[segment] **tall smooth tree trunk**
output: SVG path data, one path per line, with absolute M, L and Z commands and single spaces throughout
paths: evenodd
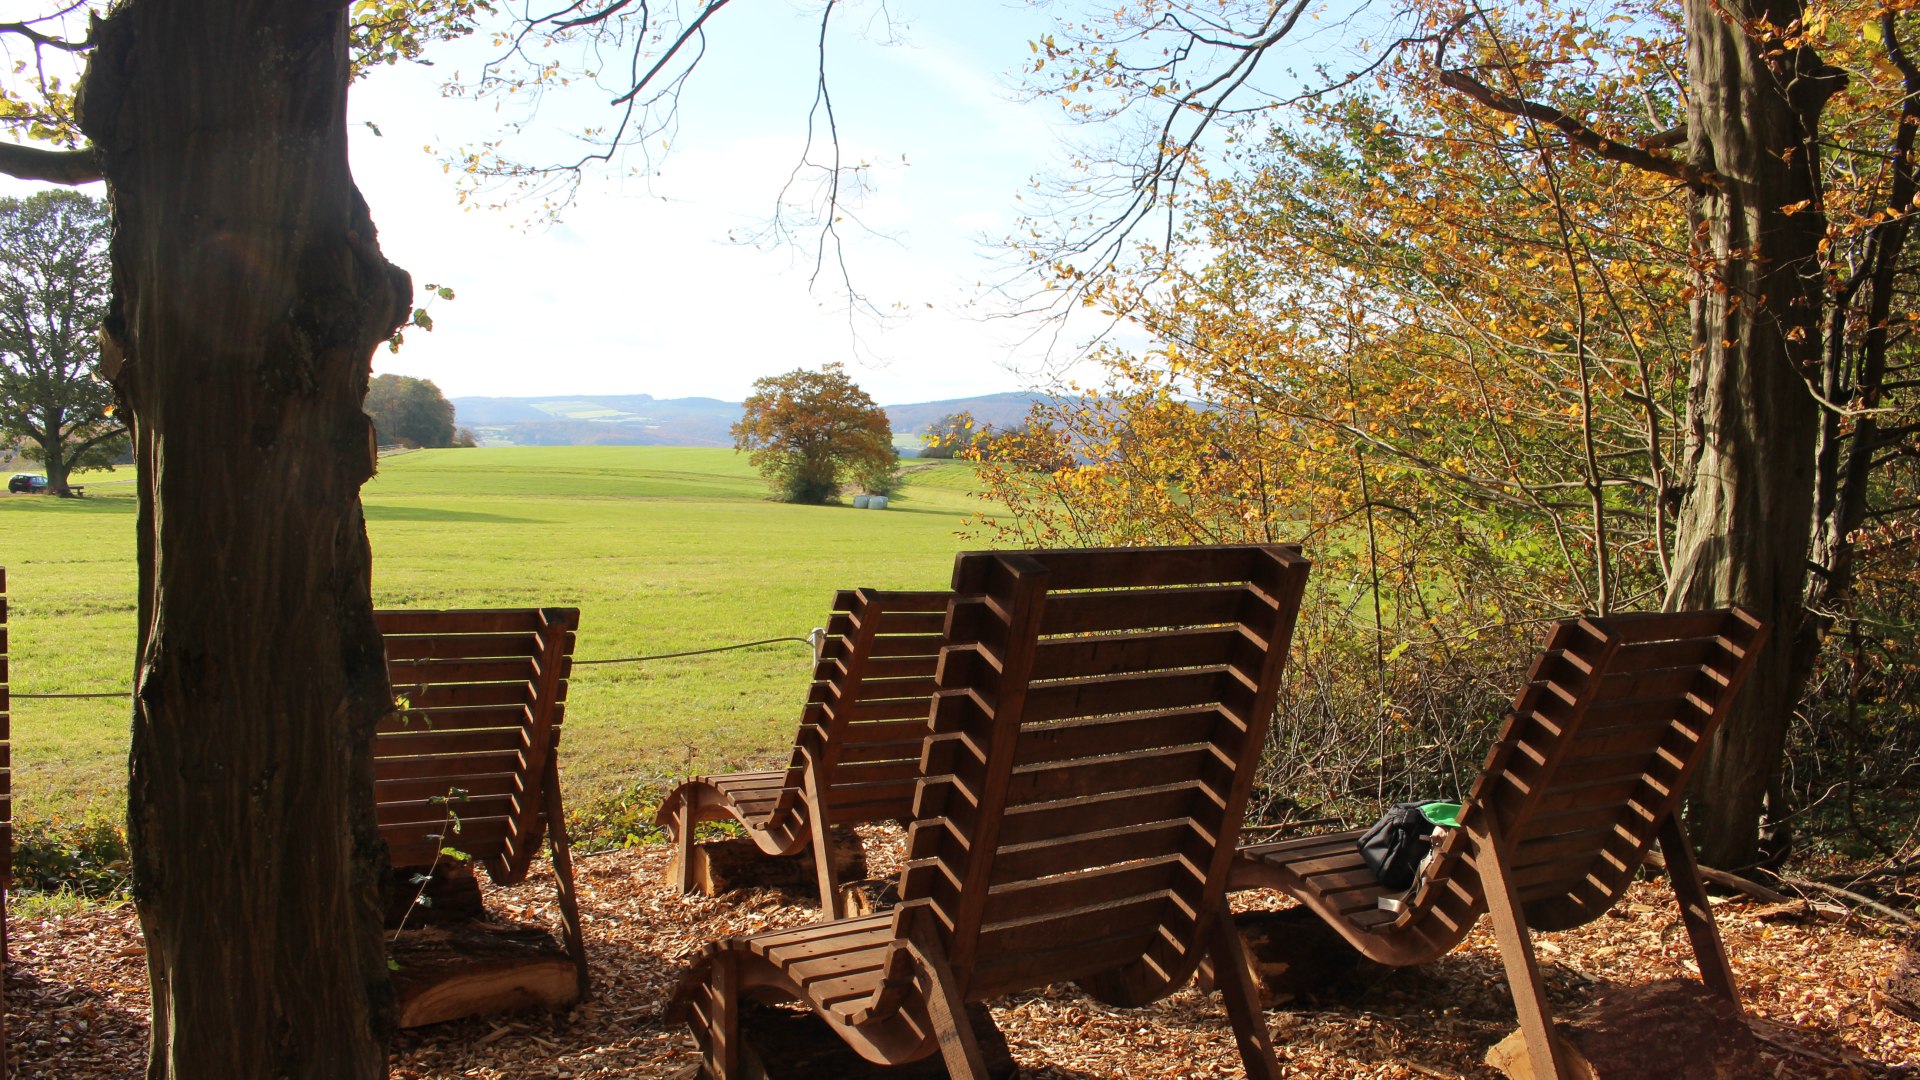
M 379 848 L 371 807 L 370 730 L 391 704 L 369 594 L 370 555 L 357 493 L 375 465 L 370 425 L 362 412 L 372 350 L 400 320 L 412 297 L 407 274 L 383 260 L 348 169 L 346 19 L 343 0 L 127 0 L 101 25 L 82 91 L 81 116 L 110 186 L 114 296 L 104 362 L 133 421 L 138 461 L 139 626 L 128 806 L 134 894 L 146 936 L 152 993 L 151 1078 L 374 1077 L 384 1075 L 389 993 L 375 896 Z
M 1810 50 L 1784 50 L 1759 27 L 1786 27 L 1800 17 L 1801 4 L 1788 0 L 1685 0 L 1690 75 L 1689 150 L 1693 165 L 1718 175 L 1720 184 L 1694 199 L 1693 347 L 1687 445 L 1677 473 L 1683 494 L 1676 534 L 1676 566 L 1666 604 L 1671 609 L 1742 602 L 1774 624 L 1771 637 L 1691 788 L 1693 831 L 1705 863 L 1723 866 L 1747 865 L 1755 857 L 1763 800 L 1780 775 L 1796 690 L 1791 656 L 1803 612 L 1819 412 L 1808 381 L 1817 376 L 1823 295 L 1818 249 L 1826 221 L 1818 211 L 1816 126 L 1820 110 L 1841 82 Z

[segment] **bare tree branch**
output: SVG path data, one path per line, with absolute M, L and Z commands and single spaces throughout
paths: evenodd
M 39 18 L 10 23 L 0 23 L 0 35 L 10 35 L 24 37 L 38 47 L 45 47 L 72 53 L 86 52 L 94 46 L 90 36 L 78 41 L 72 41 L 47 34 L 34 28 L 34 24 L 60 20 L 65 16 L 85 7 L 86 0 L 78 0 L 61 10 Z
M 1663 132 L 1638 145 L 1610 138 L 1596 131 L 1580 120 L 1554 107 L 1499 92 L 1459 69 L 1445 69 L 1437 76 L 1443 85 L 1461 92 L 1484 106 L 1511 115 L 1523 117 L 1550 125 L 1563 133 L 1570 142 L 1598 156 L 1680 181 L 1698 193 L 1716 189 L 1721 182 L 1713 172 L 1696 168 L 1688 163 L 1645 148 L 1646 143 L 1668 138 L 1671 132 Z
M 690 22 L 675 39 L 661 54 L 656 62 L 639 78 L 628 92 L 614 99 L 611 103 L 617 105 L 626 103 L 644 90 L 661 71 L 689 41 L 703 36 L 703 25 L 731 0 L 710 0 L 695 19 Z M 617 4 L 599 17 L 604 17 L 625 4 Z M 560 25 L 578 25 L 580 20 Z
M 48 150 L 0 141 L 0 173 L 24 180 L 36 180 L 72 186 L 99 181 L 104 178 L 97 157 L 91 148 L 62 151 Z

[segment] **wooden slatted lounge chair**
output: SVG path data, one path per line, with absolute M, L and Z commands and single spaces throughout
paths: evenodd
M 584 998 L 590 987 L 565 828 L 556 757 L 579 615 L 576 608 L 482 610 L 380 610 L 374 616 L 384 641 L 390 681 L 399 707 L 379 724 L 374 753 L 377 822 L 393 866 L 431 866 L 445 847 L 455 849 L 486 868 L 493 882 L 513 885 L 525 879 L 543 836 L 549 841 L 566 951 L 573 964 L 578 994 Z
M 1242 848 L 1232 874 L 1233 888 L 1272 887 L 1301 900 L 1369 958 L 1395 967 L 1422 964 L 1453 950 L 1481 914 L 1489 910 L 1535 1076 L 1568 1077 L 1563 1050 L 1555 1037 L 1529 932 L 1576 928 L 1604 915 L 1626 890 L 1654 840 L 1658 838 L 1704 983 L 1739 1004 L 1732 978 L 1677 809 L 1689 778 L 1753 663 L 1768 630 L 1753 614 L 1739 608 L 1709 612 L 1642 614 L 1568 620 L 1555 626 L 1461 811 L 1461 824 L 1439 845 L 1429 869 L 1396 914 L 1379 906 L 1380 897 L 1398 894 L 1376 881 L 1356 850 L 1357 830 Z
M 0 1075 L 6 1072 L 8 1037 L 6 1018 L 5 975 L 10 962 L 8 951 L 7 908 L 11 893 L 13 844 L 12 825 L 10 738 L 10 704 L 8 663 L 7 596 L 5 568 L 0 566 Z
M 746 996 L 800 999 L 870 1062 L 905 1063 L 940 1053 L 953 1077 L 983 1077 L 986 1067 L 964 1009 L 991 996 L 1072 980 L 1108 1003 L 1142 1005 L 1177 989 L 1211 957 L 1248 1074 L 1273 1078 L 1278 1069 L 1224 898 L 1233 846 L 1272 710 L 1308 566 L 1292 546 L 1236 547 L 970 553 L 958 557 L 948 642 L 940 659 L 933 729 L 924 749 L 899 905 L 891 912 L 722 941 L 708 947 L 684 977 L 668 1014 L 689 1023 L 713 1077 L 741 1076 L 740 1002 Z
M 830 859 L 821 858 L 830 826 L 911 818 L 914 786 L 934 688 L 934 678 L 950 591 L 876 591 L 864 590 L 838 592 L 788 768 L 701 776 L 680 785 L 666 798 L 655 819 L 675 838 L 680 889 L 692 890 L 692 836 L 697 822 L 733 820 L 743 825 L 760 850 L 771 857 L 813 853 L 822 908 L 829 919 L 841 913 Z

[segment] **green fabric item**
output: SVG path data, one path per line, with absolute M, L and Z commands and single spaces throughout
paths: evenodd
M 1459 828 L 1459 815 L 1462 807 L 1459 803 L 1435 801 L 1423 804 L 1420 808 L 1422 814 L 1430 824 L 1450 828 Z

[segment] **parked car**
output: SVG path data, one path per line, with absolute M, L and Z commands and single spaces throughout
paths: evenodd
M 13 493 L 46 493 L 48 489 L 48 481 L 44 476 L 36 474 L 22 474 L 13 474 L 8 483 L 8 492 Z

